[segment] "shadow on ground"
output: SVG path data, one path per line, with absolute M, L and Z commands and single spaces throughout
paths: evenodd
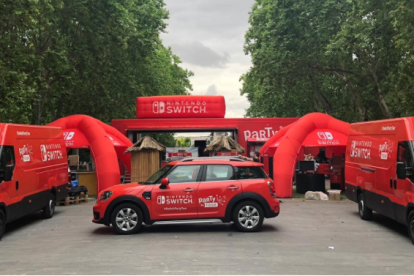
M 383 230 L 387 230 L 404 237 L 408 238 L 408 234 L 406 225 L 401 224 L 394 220 L 383 215 L 373 212 L 373 217 L 371 221 L 364 221 L 367 223 L 372 223 L 378 226 L 379 229 Z M 352 212 L 352 213 L 357 219 L 361 219 L 358 212 Z
M 225 223 L 221 224 L 181 224 L 161 225 L 157 225 L 147 226 L 143 225 L 139 232 L 140 235 L 152 234 L 157 233 L 204 233 L 208 233 L 229 232 L 227 233 L 239 232 L 233 224 Z M 113 235 L 114 231 L 112 227 L 108 227 L 100 227 L 96 229 L 91 233 L 101 235 Z M 274 232 L 278 231 L 277 227 L 272 225 L 264 224 L 259 232 Z
M 36 212 L 34 213 L 33 213 L 18 219 L 7 224 L 6 227 L 5 236 L 10 235 L 11 235 L 15 232 L 16 232 L 20 231 L 29 227 L 33 227 L 41 223 L 45 220 L 42 216 L 41 212 Z M 54 217 L 59 215 L 63 213 L 62 211 L 55 210 Z

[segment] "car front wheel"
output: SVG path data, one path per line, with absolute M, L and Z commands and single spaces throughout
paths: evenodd
M 260 205 L 252 201 L 244 201 L 237 205 L 233 213 L 233 220 L 237 229 L 243 232 L 254 232 L 259 230 L 263 223 L 264 218 L 264 214 L 262 209 Z
M 124 203 L 126 204 L 122 204 L 115 209 L 112 214 L 111 222 L 117 234 L 126 235 L 136 233 L 138 232 L 142 224 L 143 220 L 143 216 L 141 210 L 136 205 L 128 203 Z

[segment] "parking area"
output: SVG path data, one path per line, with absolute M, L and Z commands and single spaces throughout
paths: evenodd
M 285 199 L 281 205 L 281 215 L 275 219 L 265 220 L 262 231 L 257 233 L 239 233 L 232 224 L 192 225 L 158 225 L 143 228 L 139 234 L 128 236 L 113 235 L 112 228 L 91 223 L 93 202 L 65 207 L 57 207 L 55 217 L 49 220 L 42 220 L 37 213 L 8 225 L 5 236 L 0 243 L 0 274 L 7 274 L 305 274 L 414 274 L 414 247 L 407 236 L 405 227 L 376 213 L 372 222 L 361 221 L 358 215 L 356 204 L 347 200 L 339 202 L 325 202 L 307 201 L 300 199 Z

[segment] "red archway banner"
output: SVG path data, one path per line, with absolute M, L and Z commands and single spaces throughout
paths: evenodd
M 283 160 L 283 162 L 273 162 L 273 179 L 275 183 L 277 197 L 292 197 L 293 193 L 292 188 L 292 182 L 295 166 L 299 151 L 309 135 L 316 132 L 317 137 L 321 136 L 325 141 L 328 135 L 330 139 L 332 137 L 328 134 L 324 133 L 325 137 L 321 134 L 318 136 L 317 130 L 326 130 L 321 132 L 331 132 L 338 133 L 342 142 L 346 144 L 345 139 L 348 136 L 350 128 L 350 124 L 336 119 L 328 115 L 320 113 L 311 113 L 304 116 L 294 123 L 284 128 L 272 137 L 265 145 L 262 149 L 261 153 L 265 153 L 273 145 L 278 141 L 278 146 L 273 156 L 273 160 Z M 308 143 L 318 144 L 317 138 L 316 141 L 311 141 Z
M 92 117 L 84 115 L 72 115 L 50 123 L 49 126 L 55 126 L 60 127 L 64 130 L 76 130 L 77 134 L 81 133 L 88 143 L 95 162 L 96 171 L 97 177 L 98 193 L 103 190 L 112 186 L 120 183 L 120 172 L 118 164 L 118 158 L 130 169 L 130 156 L 123 154 L 126 148 L 132 145 L 132 142 L 130 141 L 116 129 Z M 87 142 L 83 141 L 81 142 L 85 144 Z M 120 145 L 116 147 L 115 143 Z

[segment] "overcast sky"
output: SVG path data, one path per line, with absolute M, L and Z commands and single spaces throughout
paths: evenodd
M 161 35 L 165 46 L 171 46 L 174 53 L 178 55 L 183 62 L 181 66 L 194 72 L 194 76 L 190 80 L 193 86 L 193 95 L 224 95 L 226 102 L 226 118 L 232 118 L 243 117 L 249 104 L 245 96 L 239 95 L 242 84 L 239 79 L 251 66 L 250 56 L 246 56 L 243 51 L 244 35 L 249 27 L 248 20 L 250 10 L 255 0 L 165 0 L 166 8 L 170 13 L 170 18 L 168 22 L 167 32 Z

